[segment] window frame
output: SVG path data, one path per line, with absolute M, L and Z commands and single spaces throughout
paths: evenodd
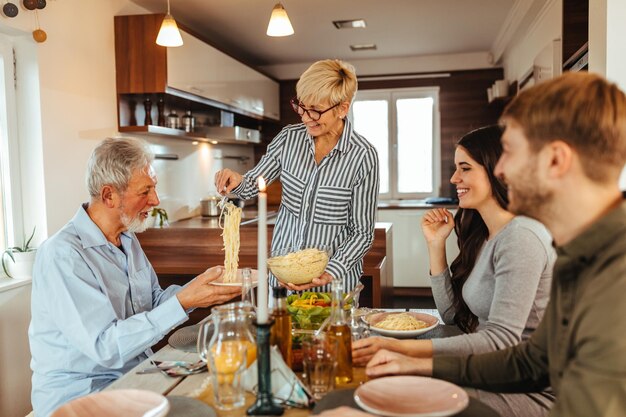
M 389 140 L 388 149 L 389 183 L 389 193 L 379 193 L 379 200 L 412 200 L 439 196 L 441 184 L 441 144 L 439 98 L 439 86 L 426 87 L 358 90 L 353 102 L 372 100 L 386 100 L 388 112 L 388 136 Z M 432 126 L 433 130 L 432 147 L 432 192 L 420 193 L 399 193 L 398 188 L 398 155 L 397 100 L 410 98 L 433 98 Z M 351 120 L 354 120 L 353 113 L 353 106 L 351 106 Z

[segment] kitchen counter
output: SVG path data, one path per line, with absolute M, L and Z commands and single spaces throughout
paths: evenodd
M 458 207 L 458 204 L 445 203 L 441 204 L 435 204 L 427 203 L 425 199 L 416 199 L 414 200 L 379 200 L 378 205 L 378 210 L 395 209 L 423 209 L 444 208 L 453 209 Z
M 217 218 L 194 217 L 190 219 L 174 222 L 170 226 L 163 228 L 151 228 L 137 235 L 143 249 L 151 263 L 163 287 L 174 283 L 182 285 L 211 266 L 224 264 L 222 232 L 217 225 Z M 374 243 L 364 258 L 364 267 L 363 280 L 368 288 L 361 296 L 372 307 L 381 307 L 390 306 L 393 288 L 392 237 L 392 225 L 388 223 L 376 223 Z M 240 227 L 240 241 L 239 266 L 255 268 L 257 263 L 257 223 L 253 222 Z M 267 251 L 270 252 L 270 244 L 274 226 L 268 223 L 268 239 Z M 252 218 L 254 210 L 245 210 L 248 220 Z

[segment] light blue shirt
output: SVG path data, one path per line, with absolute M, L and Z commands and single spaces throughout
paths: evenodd
M 174 327 L 187 320 L 188 316 L 175 295 L 182 287 L 173 285 L 162 291 L 157 278 L 134 233 L 121 233 L 122 250 L 108 241 L 103 233 L 87 214 L 86 206 L 79 208 L 73 219 L 57 233 L 42 244 L 38 250 L 33 274 L 32 293 L 32 315 L 29 331 L 32 376 L 32 403 L 36 417 L 47 417 L 61 405 L 75 398 L 101 390 L 152 354 L 150 347 L 161 339 Z

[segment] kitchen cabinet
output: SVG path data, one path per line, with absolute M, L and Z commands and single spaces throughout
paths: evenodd
M 394 232 L 393 237 L 393 287 L 407 287 L 430 288 L 428 249 L 420 226 L 423 215 L 429 208 L 405 209 L 378 209 L 378 221 L 392 223 Z M 446 243 L 448 264 L 459 254 L 456 236 L 453 230 Z
M 229 126 L 235 125 L 250 129 L 260 130 L 266 121 L 273 122 L 279 119 L 279 83 L 223 53 L 183 28 L 181 32 L 185 43 L 181 48 L 166 48 L 155 44 L 155 40 L 164 15 L 146 15 L 114 16 L 115 36 L 116 82 L 118 105 L 118 127 L 120 132 L 188 138 L 194 140 L 213 141 L 206 131 L 208 127 L 220 125 Z M 165 126 L 165 116 L 174 111 L 181 116 L 190 110 L 195 118 L 196 130 L 190 133 Z M 224 124 L 224 114 L 234 115 L 228 123 Z
M 190 34 L 181 30 L 184 46 L 167 50 L 167 81 L 168 87 L 183 91 L 223 103 L 252 114 L 276 120 L 279 120 L 279 83 L 260 73 L 244 65 L 227 55 Z

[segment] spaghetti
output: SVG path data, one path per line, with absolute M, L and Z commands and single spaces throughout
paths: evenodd
M 379 328 L 387 330 L 402 330 L 406 331 L 413 330 L 417 330 L 429 327 L 429 324 L 421 320 L 419 320 L 407 313 L 401 313 L 399 314 L 390 314 L 381 321 L 377 323 L 372 326 L 373 327 Z
M 222 205 L 222 209 L 220 215 L 219 226 L 223 231 L 222 233 L 224 250 L 225 254 L 224 267 L 225 268 L 223 282 L 230 283 L 236 281 L 238 265 L 238 259 L 240 244 L 240 237 L 239 230 L 242 213 L 242 209 L 234 205 L 230 201 Z

